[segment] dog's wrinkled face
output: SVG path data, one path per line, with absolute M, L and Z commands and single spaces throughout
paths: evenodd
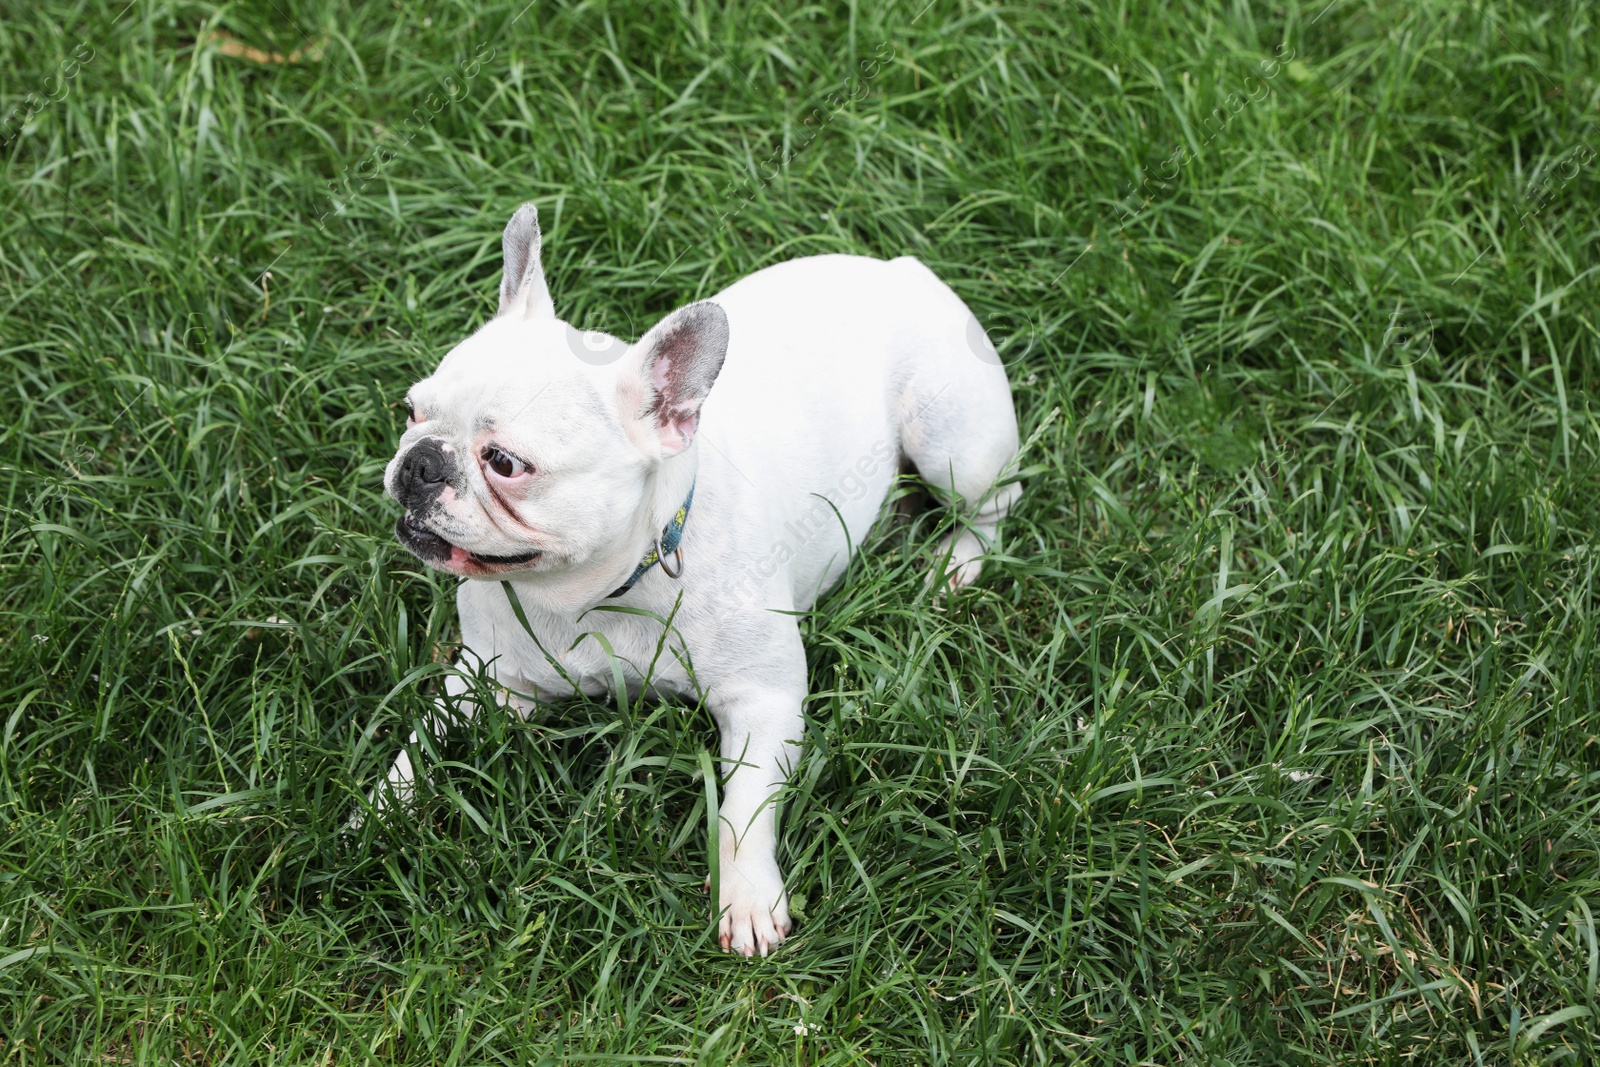
M 554 319 L 497 318 L 450 353 L 434 374 L 410 389 L 407 431 L 384 479 L 387 492 L 407 510 L 396 529 L 401 542 L 428 563 L 456 574 L 479 577 L 579 563 L 638 506 L 650 458 L 626 433 L 613 382 L 585 367 L 566 346 L 565 327 Z
M 517 212 L 505 233 L 506 263 L 499 314 L 448 354 L 435 372 L 409 390 L 407 429 L 385 474 L 385 490 L 406 509 L 395 528 L 401 543 L 429 565 L 472 579 L 559 572 L 582 564 L 611 545 L 644 505 L 651 476 L 661 461 L 686 449 L 693 440 L 700 408 L 722 362 L 727 342 L 726 318 L 715 304 L 694 304 L 673 313 L 632 346 L 614 340 L 609 362 L 592 334 L 585 340 L 555 316 L 539 262 L 538 219 L 530 204 Z

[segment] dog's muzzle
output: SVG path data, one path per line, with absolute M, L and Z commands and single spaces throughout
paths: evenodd
M 428 528 L 408 511 L 396 523 L 396 536 L 406 548 L 426 562 L 440 564 L 452 561 L 458 548 Z M 463 549 L 461 558 L 456 563 L 506 566 L 533 563 L 543 554 L 538 550 L 516 555 L 492 555 L 469 552 Z
M 476 553 L 456 545 L 430 528 L 429 522 L 439 519 L 444 509 L 439 497 L 457 474 L 455 457 L 437 439 L 429 438 L 418 442 L 401 459 L 395 474 L 392 494 L 406 510 L 395 526 L 396 536 L 405 547 L 424 561 L 459 573 L 459 567 L 483 566 L 507 566 L 527 564 L 538 560 L 542 553 L 535 551 L 513 555 L 489 555 Z
M 438 440 L 429 438 L 419 442 L 410 449 L 401 461 L 395 480 L 395 495 L 401 504 L 409 510 L 425 511 L 449 482 L 453 467 L 453 458 L 446 453 Z
M 447 541 L 424 526 L 407 511 L 396 523 L 396 536 L 406 548 L 425 561 L 434 562 L 444 562 L 452 556 L 454 546 Z

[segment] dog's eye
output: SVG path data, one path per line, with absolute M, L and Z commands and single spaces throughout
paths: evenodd
M 407 422 L 408 428 L 415 425 L 419 422 L 415 405 L 408 397 L 406 401 L 407 411 Z
M 495 447 L 489 447 L 484 454 L 485 461 L 494 472 L 504 478 L 512 478 L 526 471 L 526 466 L 523 462 Z

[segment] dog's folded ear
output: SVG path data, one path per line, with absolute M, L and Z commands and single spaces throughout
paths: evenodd
M 674 455 L 688 448 L 698 427 L 700 410 L 724 362 L 729 341 L 729 328 L 726 314 L 720 306 L 708 300 L 677 309 L 646 333 L 629 351 L 630 372 L 624 375 L 624 393 L 639 395 L 638 418 L 655 431 L 664 454 Z
M 497 318 L 513 314 L 525 317 L 554 317 L 555 312 L 540 260 L 541 238 L 536 207 L 530 203 L 521 206 L 508 223 L 503 234 L 504 269 Z

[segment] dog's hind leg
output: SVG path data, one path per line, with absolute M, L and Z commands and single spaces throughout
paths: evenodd
M 1022 494 L 1017 482 L 1002 483 L 1016 472 L 1018 434 L 1009 383 L 996 355 L 970 315 L 966 332 L 917 363 L 900 397 L 900 447 L 934 495 L 957 512 L 958 526 L 941 541 L 933 583 L 953 589 L 973 583 L 981 572 L 980 556 L 996 547 L 1000 523 Z
M 930 581 L 955 589 L 974 583 L 981 573 L 981 556 L 997 547 L 1000 523 L 1021 496 L 1021 486 L 1014 482 L 997 487 L 996 483 L 1006 475 L 1015 454 L 1014 450 L 997 464 L 981 453 L 976 458 L 954 454 L 928 457 L 917 461 L 918 472 L 942 501 L 957 511 L 958 526 L 940 540 Z

